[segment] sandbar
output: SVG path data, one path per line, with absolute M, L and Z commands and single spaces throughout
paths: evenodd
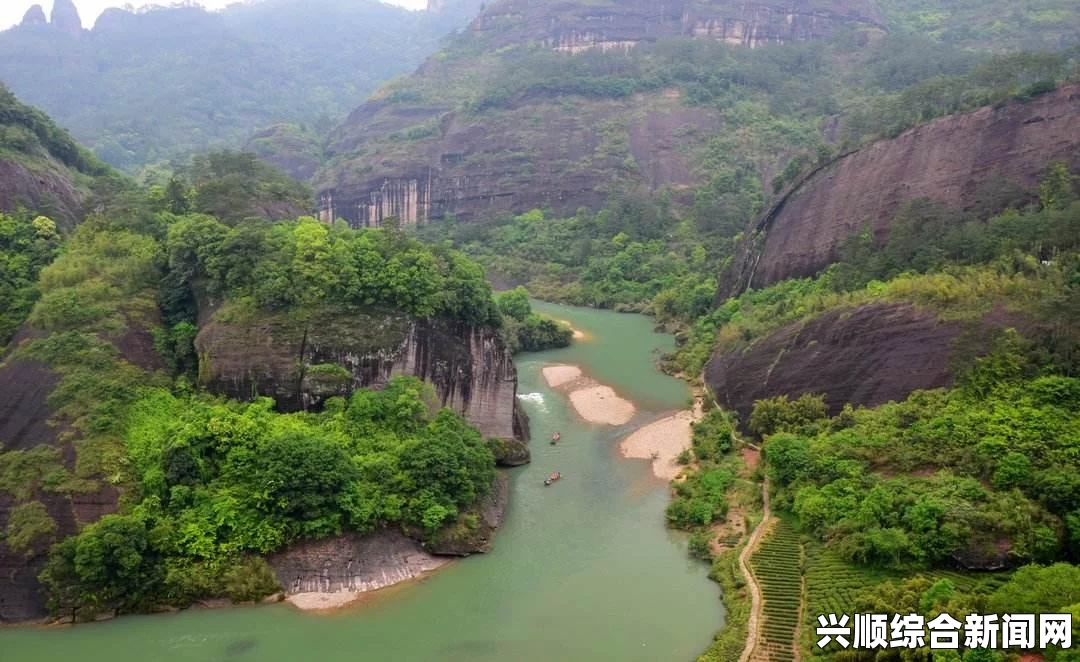
M 652 459 L 652 471 L 656 477 L 668 481 L 676 479 L 684 468 L 676 462 L 678 455 L 691 446 L 692 432 L 691 424 L 698 418 L 693 411 L 682 411 L 672 416 L 659 420 L 636 431 L 622 441 L 620 447 L 624 457 L 642 459 Z
M 542 368 L 542 373 L 545 380 L 549 387 L 554 388 L 559 388 L 582 378 L 582 371 L 578 366 L 570 365 L 553 365 Z
M 600 385 L 593 385 L 574 390 L 568 395 L 575 410 L 581 417 L 590 422 L 615 426 L 626 424 L 633 418 L 635 411 L 634 405 L 629 401 L 618 396 L 611 387 Z

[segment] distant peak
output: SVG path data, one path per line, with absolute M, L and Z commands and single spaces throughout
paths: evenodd
M 23 17 L 21 25 L 43 25 L 47 24 L 45 12 L 40 4 L 35 4 L 29 8 Z
M 54 0 L 51 16 L 51 24 L 62 31 L 77 36 L 81 35 L 82 27 L 81 18 L 73 0 Z

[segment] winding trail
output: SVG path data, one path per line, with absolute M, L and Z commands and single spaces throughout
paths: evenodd
M 749 565 L 750 556 L 755 552 L 761 539 L 768 531 L 773 523 L 774 519 L 771 515 L 769 496 L 769 484 L 767 476 L 763 482 L 763 513 L 761 521 L 752 534 L 746 546 L 739 556 L 739 565 L 746 578 L 751 591 L 751 611 L 748 621 L 748 630 L 746 644 L 740 658 L 740 662 L 748 662 L 756 649 L 763 605 L 761 589 Z

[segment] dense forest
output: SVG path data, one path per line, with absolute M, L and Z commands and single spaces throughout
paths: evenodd
M 311 200 L 304 188 L 249 155 L 224 152 L 199 156 L 161 183 L 142 188 L 118 177 L 121 187 L 98 199 L 99 207 L 71 233 L 61 233 L 49 218 L 21 212 L 0 216 L 3 307 L 0 327 L 5 345 L 21 327 L 30 332 L 7 349 L 5 364 L 37 360 L 58 376 L 48 404 L 64 422 L 76 459 L 69 463 L 58 448 L 47 444 L 0 452 L 0 490 L 15 500 L 2 537 L 9 548 L 32 555 L 59 532 L 44 503 L 52 498 L 97 493 L 106 484 L 123 490 L 121 509 L 57 544 L 41 577 L 56 613 L 90 618 L 100 612 L 131 612 L 218 596 L 250 601 L 275 591 L 278 583 L 261 556 L 297 541 L 395 526 L 424 541 L 450 525 L 467 530 L 476 523 L 469 509 L 492 488 L 497 442 L 486 439 L 459 414 L 441 408 L 431 386 L 413 377 L 397 377 L 379 391 L 359 390 L 327 401 L 320 411 L 280 414 L 269 397 L 241 403 L 202 391 L 195 345 L 200 301 L 227 302 L 231 317 L 282 313 L 299 322 L 332 305 L 501 328 L 515 349 L 569 344 L 570 331 L 533 313 L 523 290 L 495 299 L 480 267 L 457 251 L 425 244 L 394 229 L 360 231 L 322 224 L 309 217 L 278 221 L 289 208 Z M 339 364 L 312 365 L 309 378 L 332 382 L 349 375 Z M 139 336 L 152 338 L 151 357 L 136 348 Z
M 303 125 L 323 135 L 382 82 L 412 69 L 436 47 L 441 37 L 469 20 L 459 3 L 451 3 L 442 15 L 414 12 L 378 2 L 272 0 L 258 3 L 237 3 L 220 12 L 209 12 L 197 6 L 153 7 L 136 12 L 119 9 L 108 9 L 92 28 L 75 36 L 47 25 L 21 25 L 0 33 L 0 78 L 27 102 L 42 107 L 105 162 L 127 171 L 210 148 L 237 148 L 259 128 L 283 122 Z
M 807 559 L 791 571 L 804 578 L 808 613 L 909 613 L 965 615 L 992 612 L 1075 612 L 1080 595 L 1051 588 L 1076 573 L 1080 525 L 1078 468 L 1080 369 L 1080 281 L 1078 180 L 1060 164 L 1051 164 L 1044 175 L 1038 202 L 982 220 L 919 201 L 906 207 L 887 240 L 877 245 L 866 232 L 853 235 L 843 247 L 841 260 L 814 279 L 790 280 L 728 300 L 699 320 L 670 366 L 696 375 L 712 352 L 739 353 L 784 326 L 882 301 L 907 302 L 972 330 L 966 341 L 991 348 L 981 357 L 963 353 L 954 388 L 915 392 L 904 400 L 875 407 L 850 406 L 831 416 L 821 393 L 759 400 L 746 420 L 717 409 L 695 427 L 693 448 L 681 459 L 694 468 L 667 511 L 670 524 L 694 532 L 692 551 L 715 562 L 714 576 L 732 591 L 739 587 L 730 552 L 714 554 L 715 526 L 726 521 L 740 473 L 735 439 L 761 443 L 766 464 L 758 473 L 771 479 L 773 509 L 787 514 L 771 540 L 790 540 L 788 551 L 764 550 L 777 574 L 801 552 Z M 1018 327 L 986 331 L 981 320 L 1002 309 L 1027 322 Z M 705 659 L 729 659 L 741 643 L 721 635 Z M 812 639 L 792 640 L 796 619 L 787 633 L 770 635 L 808 650 Z M 963 659 L 1000 659 L 1002 652 L 968 650 Z M 1073 653 L 1051 649 L 1047 658 L 1070 659 Z M 814 655 L 847 654 L 814 648 Z
M 41 559 L 51 612 L 76 619 L 181 606 L 214 596 L 253 602 L 278 589 L 266 556 L 301 541 L 393 529 L 421 542 L 476 528 L 507 441 L 487 438 L 420 378 L 397 375 L 375 389 L 353 388 L 354 364 L 317 363 L 299 377 L 326 385 L 331 397 L 287 411 L 258 388 L 239 400 L 207 388 L 210 357 L 196 340 L 210 325 L 247 325 L 270 337 L 270 317 L 301 330 L 300 358 L 287 355 L 288 368 L 303 362 L 310 333 L 327 319 L 355 314 L 481 328 L 509 354 L 568 346 L 574 331 L 535 312 L 531 298 L 649 315 L 678 339 L 660 366 L 700 387 L 702 408 L 664 515 L 723 587 L 728 623 L 701 660 L 739 660 L 752 618 L 740 555 L 757 525 L 766 524 L 748 563 L 763 590 L 766 659 L 1008 661 L 1013 653 L 970 647 L 951 652 L 844 651 L 814 647 L 815 614 L 868 612 L 966 615 L 991 612 L 1080 614 L 1080 179 L 1071 164 L 1047 159 L 1030 190 L 987 177 L 988 194 L 965 208 L 915 196 L 903 203 L 883 233 L 869 219 L 838 244 L 832 263 L 810 275 L 718 298 L 718 284 L 768 206 L 838 158 L 955 113 L 1028 104 L 1080 81 L 1079 15 L 1066 0 L 1003 2 L 892 0 L 880 2 L 888 32 L 838 31 L 827 38 L 748 48 L 720 41 L 675 37 L 570 55 L 532 44 L 485 50 L 482 38 L 456 34 L 430 67 L 462 65 L 451 78 L 419 75 L 396 80 L 376 93 L 380 108 L 431 103 L 421 125 L 380 133 L 356 153 L 338 153 L 330 165 L 368 174 L 381 162 L 402 162 L 444 131 L 451 111 L 469 122 L 514 120 L 543 141 L 536 99 L 567 113 L 669 93 L 688 113 L 703 110 L 722 118 L 722 130 L 691 135 L 695 187 L 642 187 L 626 126 L 598 125 L 600 161 L 622 163 L 599 187 L 605 204 L 568 214 L 542 209 L 438 220 L 414 230 L 392 216 L 365 230 L 315 219 L 313 190 L 265 162 L 287 157 L 309 174 L 323 161 L 326 132 L 382 78 L 413 65 L 457 17 L 419 17 L 382 5 L 312 7 L 285 0 L 232 7 L 219 15 L 188 7 L 110 13 L 76 39 L 28 25 L 0 34 L 0 75 L 19 91 L 32 84 L 43 107 L 80 110 L 59 118 L 94 149 L 94 156 L 45 115 L 0 89 L 0 160 L 71 183 L 73 204 L 16 198 L 0 216 L 0 370 L 29 364 L 47 371 L 56 442 L 0 452 L 0 492 L 12 505 L 2 535 L 7 549 Z M 950 330 L 948 380 L 880 404 L 836 403 L 823 388 L 757 399 L 744 415 L 725 409 L 706 372 L 719 358 L 748 355 L 782 333 L 882 305 L 901 305 Z M 51 504 L 115 491 L 117 511 L 63 536 Z M 290 120 L 256 135 L 252 153 L 218 150 L 277 120 Z M 184 67 L 192 43 L 211 43 L 204 67 Z M 1077 652 L 1050 648 L 1049 662 L 1077 662 Z M 841 354 L 855 331 L 826 339 Z M 130 102 L 149 79 L 161 93 Z M 104 162 L 142 173 L 138 182 L 117 174 Z M 795 342 L 790 342 L 768 364 L 766 381 Z M 393 325 L 373 323 L 356 331 L 376 335 Z M 344 124 L 333 135 L 347 143 L 353 128 Z M 387 38 L 362 40 L 376 23 Z
M 450 239 L 481 262 L 498 282 L 525 285 L 540 298 L 582 305 L 651 312 L 664 321 L 691 322 L 707 312 L 712 303 L 716 275 L 724 269 L 744 231 L 773 198 L 817 166 L 862 145 L 948 114 L 1046 93 L 1078 76 L 1076 48 L 1057 52 L 982 54 L 914 35 L 894 35 L 867 49 L 842 42 L 797 44 L 749 50 L 698 40 L 671 40 L 634 48 L 628 55 L 586 53 L 570 58 L 541 52 L 530 54 L 490 78 L 475 103 L 485 106 L 532 95 L 621 96 L 677 86 L 691 103 L 721 109 L 727 130 L 706 138 L 699 168 L 704 183 L 687 194 L 668 190 L 651 197 L 630 186 L 615 185 L 605 209 L 560 218 L 542 210 L 472 222 L 444 221 L 422 229 L 433 238 Z M 820 127 L 838 113 L 844 118 L 832 143 Z M 791 154 L 785 168 L 773 171 L 765 165 L 777 150 Z

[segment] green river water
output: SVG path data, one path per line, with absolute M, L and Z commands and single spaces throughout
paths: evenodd
M 376 593 L 355 607 L 330 615 L 304 614 L 284 605 L 216 610 L 190 610 L 179 614 L 125 617 L 112 622 L 65 628 L 0 630 L 0 662 L 224 662 L 511 661 L 515 662 L 686 661 L 703 651 L 724 622 L 718 587 L 706 578 L 706 565 L 688 559 L 684 538 L 665 529 L 662 514 L 668 498 L 666 486 L 652 477 L 646 461 L 621 459 L 616 442 L 637 427 L 686 404 L 689 394 L 685 384 L 654 369 L 655 351 L 671 348 L 672 338 L 655 333 L 645 317 L 537 303 L 536 309 L 568 321 L 591 337 L 567 349 L 521 356 L 518 361 L 520 398 L 531 419 L 533 464 L 511 472 L 512 500 L 504 528 L 497 534 L 495 552 L 458 561 L 420 582 Z M 540 370 L 547 363 L 574 363 L 636 404 L 639 412 L 629 425 L 617 428 L 588 425 L 575 417 L 565 396 L 545 387 Z M 543 477 L 556 470 L 563 473 L 563 479 L 548 489 L 542 485 Z M 561 430 L 563 442 L 554 448 L 547 442 L 553 430 Z

